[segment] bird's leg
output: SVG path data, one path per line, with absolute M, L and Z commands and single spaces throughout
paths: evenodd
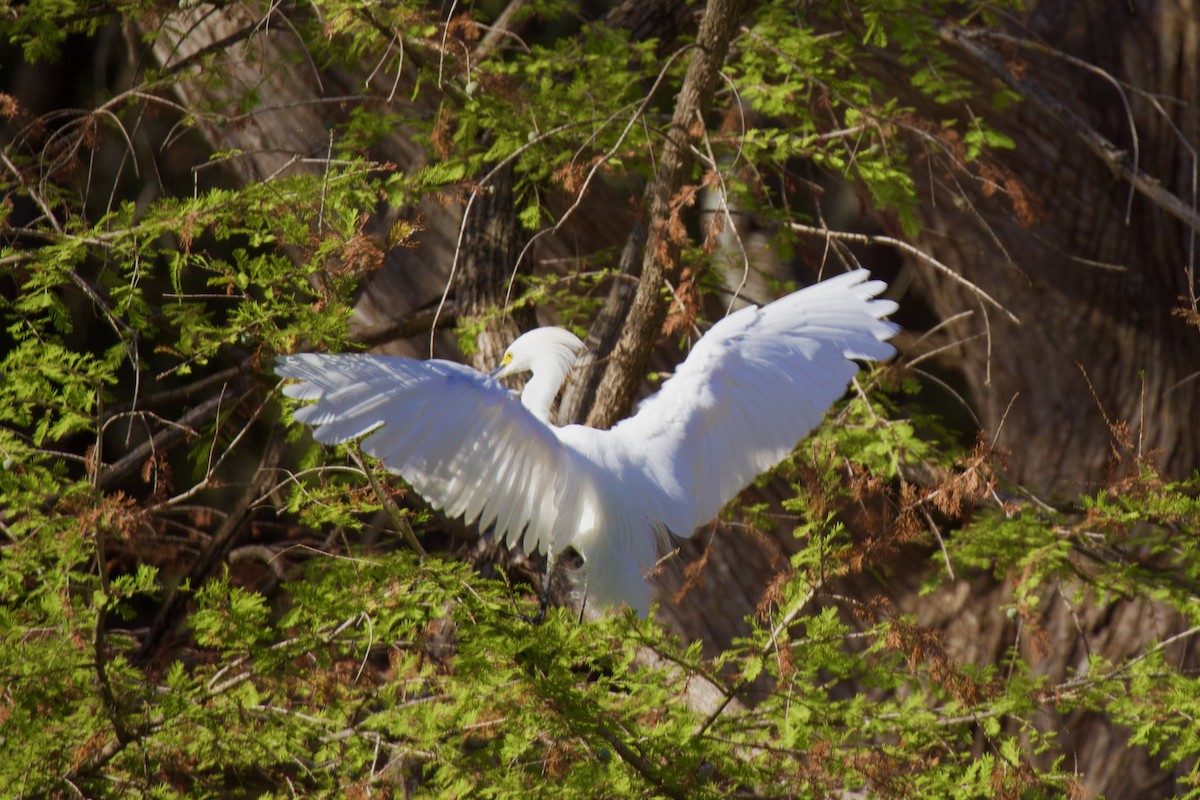
M 543 588 L 540 598 L 539 608 L 536 614 L 532 616 L 518 614 L 519 617 L 530 624 L 537 625 L 543 622 L 548 609 L 552 574 L 557 562 L 557 556 L 551 548 L 547 554 L 547 563 L 544 581 Z
M 587 579 L 585 574 L 584 580 L 582 597 L 578 616 L 577 620 L 577 624 L 582 624 L 584 620 L 584 617 L 588 595 L 587 590 Z
M 551 586 L 552 575 L 557 562 L 557 554 L 549 547 L 547 555 L 547 562 L 543 588 L 541 595 L 539 609 L 532 621 L 535 624 L 539 624 L 544 620 L 548 608 Z

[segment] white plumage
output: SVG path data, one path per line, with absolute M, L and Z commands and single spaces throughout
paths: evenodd
M 554 427 L 547 422 L 550 406 L 583 343 L 567 331 L 537 328 L 514 341 L 492 377 L 455 362 L 382 356 L 298 354 L 279 358 L 276 373 L 299 381 L 284 386 L 284 395 L 314 403 L 297 409 L 295 419 L 313 426 L 316 441 L 336 444 L 373 431 L 361 447 L 408 481 L 431 504 L 501 537 L 510 545 L 557 555 L 572 546 L 583 556 L 589 597 L 607 606 L 625 602 L 645 615 L 650 593 L 643 575 L 655 565 L 658 539 L 664 531 L 688 537 L 757 476 L 782 460 L 845 391 L 858 368 L 850 359 L 887 359 L 895 353 L 888 340 L 898 328 L 882 318 L 897 309 L 892 301 L 872 299 L 886 287 L 860 269 L 825 281 L 761 307 L 748 306 L 719 321 L 702 337 L 672 377 L 631 416 L 606 432 L 577 425 Z M 495 378 L 527 370 L 534 372 L 519 401 Z

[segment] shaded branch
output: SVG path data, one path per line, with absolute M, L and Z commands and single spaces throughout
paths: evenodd
M 272 429 L 254 478 L 237 499 L 225 518 L 204 549 L 193 563 L 184 581 L 167 597 L 155 618 L 147 635 L 134 660 L 144 664 L 153 656 L 159 645 L 184 619 L 183 606 L 196 587 L 209 577 L 216 566 L 224 561 L 253 511 L 254 505 L 269 485 L 284 451 L 283 428 L 276 424 Z
M 1011 311 L 977 285 L 969 281 L 957 272 L 920 249 L 894 237 L 833 230 L 826 227 L 816 227 L 790 221 L 787 227 L 798 233 L 836 240 L 854 242 L 862 244 L 890 246 L 902 251 L 921 261 L 931 265 L 941 273 L 964 286 L 972 293 L 1001 312 L 1015 324 L 1020 324 L 1020 319 Z
M 1002 55 L 978 42 L 971 32 L 961 28 L 947 25 L 941 27 L 941 36 L 943 40 L 962 49 L 975 61 L 988 69 L 1026 101 L 1056 117 L 1079 137 L 1090 151 L 1117 177 L 1127 182 L 1157 207 L 1196 231 L 1200 231 L 1200 217 L 1194 208 L 1181 200 L 1154 178 L 1139 169 L 1135 160 L 1124 150 L 1104 136 L 1079 115 L 1051 93 L 1030 79 L 1016 76 L 1008 67 Z
M 421 558 L 426 558 L 428 554 L 421 544 L 407 516 L 397 505 L 384 488 L 372 470 L 365 462 L 358 442 L 354 442 L 348 449 L 350 456 L 366 477 L 386 514 L 407 545 Z
M 458 324 L 458 306 L 452 301 L 448 301 L 444 307 L 433 306 L 417 309 L 407 314 L 403 318 L 361 328 L 351 332 L 349 341 L 372 347 L 392 341 L 430 334 L 431 330 L 452 328 Z
M 219 413 L 223 404 L 238 405 L 251 382 L 247 379 L 230 384 L 228 392 L 218 392 L 182 415 L 175 423 L 144 442 L 101 471 L 96 480 L 97 489 L 108 489 L 141 469 L 146 459 L 155 453 L 166 451 L 178 444 Z

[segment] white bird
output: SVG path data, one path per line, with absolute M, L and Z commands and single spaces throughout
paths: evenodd
M 898 308 L 893 301 L 874 299 L 886 286 L 857 269 L 763 305 L 745 307 L 714 324 L 658 392 L 641 403 L 636 414 L 606 431 L 575 425 L 556 427 L 548 423 L 550 407 L 583 344 L 570 332 L 550 327 L 532 330 L 514 341 L 491 376 L 455 362 L 369 355 L 296 354 L 279 358 L 276 373 L 299 382 L 284 385 L 284 395 L 312 403 L 296 410 L 295 420 L 314 426 L 314 439 L 325 444 L 340 443 L 373 431 L 361 448 L 400 475 L 434 506 L 505 539 L 508 546 L 546 553 L 550 563 L 570 546 L 583 557 L 588 597 L 605 605 L 627 604 L 645 616 L 651 596 L 644 575 L 655 566 L 659 542 L 667 532 L 687 538 L 760 474 L 783 460 L 844 392 L 859 367 L 849 359 L 888 359 L 896 351 L 886 342 L 899 328 L 881 318 Z M 497 379 L 524 371 L 533 372 L 518 401 Z

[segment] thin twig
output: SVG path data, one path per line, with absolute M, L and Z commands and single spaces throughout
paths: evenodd
M 355 442 L 347 448 L 351 457 L 363 472 L 385 512 L 404 540 L 410 547 L 422 559 L 426 558 L 428 554 L 420 543 L 406 515 L 396 504 L 384 489 L 372 470 L 368 468 L 362 456 L 359 444 Z
M 966 287 L 980 298 L 1003 313 L 1015 324 L 1020 324 L 1019 318 L 981 288 L 966 279 L 948 266 L 916 247 L 901 240 L 885 235 L 873 235 L 834 230 L 826 228 L 820 228 L 792 221 L 787 227 L 797 232 L 808 235 L 824 237 L 863 244 L 880 244 L 894 247 L 930 265 Z
M 627 124 L 609 150 L 601 156 L 594 159 L 592 166 L 581 185 L 571 206 L 566 209 L 553 226 L 541 230 L 529 238 L 516 259 L 509 282 L 508 293 L 510 292 L 521 263 L 536 241 L 543 236 L 557 233 L 581 205 L 584 197 L 592 181 L 599 170 L 617 151 L 636 123 L 643 118 L 645 110 L 657 93 L 658 89 L 666 77 L 673 62 L 691 47 L 680 48 L 668 58 L 655 80 L 631 116 Z M 616 111 L 605 122 L 615 119 Z M 509 294 L 506 294 L 505 307 L 509 302 Z
M 1050 112 L 1057 117 L 1080 138 L 1092 153 L 1115 175 L 1125 181 L 1162 210 L 1195 230 L 1200 231 L 1200 215 L 1163 186 L 1158 180 L 1141 171 L 1124 151 L 1090 125 L 1078 114 L 1044 88 L 1028 79 L 1014 74 L 1007 66 L 1007 60 L 998 53 L 979 43 L 980 36 L 960 28 L 947 25 L 940 29 L 942 40 L 960 47 L 976 60 L 988 68 L 1007 85 L 1026 100 Z

